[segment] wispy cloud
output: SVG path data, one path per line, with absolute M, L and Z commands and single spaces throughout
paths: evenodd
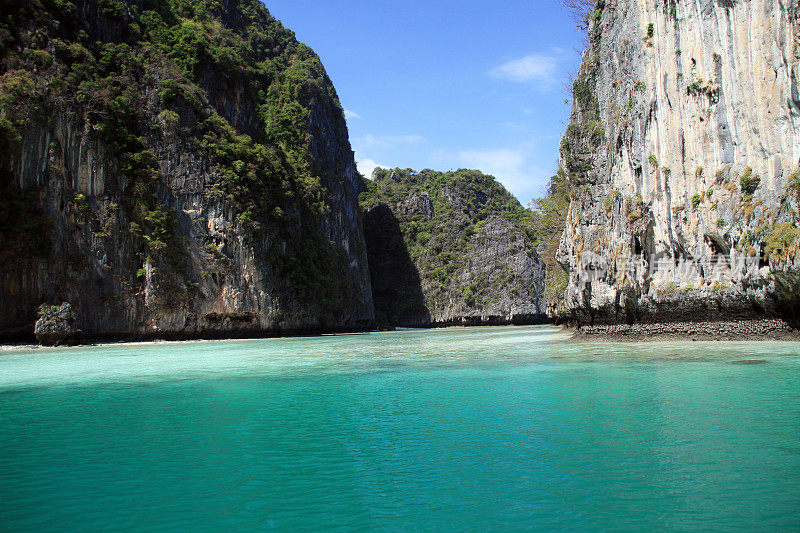
M 426 142 L 425 138 L 419 135 L 414 134 L 406 135 L 382 135 L 376 136 L 369 134 L 354 139 L 353 144 L 362 149 L 377 148 L 390 148 L 399 144 L 413 144 Z
M 502 80 L 523 83 L 535 83 L 544 89 L 556 87 L 560 78 L 558 65 L 564 56 L 563 50 L 553 49 L 548 54 L 536 53 L 520 58 L 510 60 L 489 70 L 489 75 Z
M 360 119 L 361 117 L 360 115 L 353 111 L 348 109 L 344 109 L 344 113 L 345 117 L 347 120 L 354 119 Z
M 530 126 L 526 124 L 521 124 L 517 122 L 511 121 L 507 121 L 503 123 L 504 127 L 510 130 L 517 131 L 526 131 L 530 129 Z
M 499 181 L 524 204 L 528 203 L 530 199 L 539 194 L 542 187 L 552 173 L 552 171 L 531 163 L 531 147 L 529 142 L 516 148 L 509 148 L 478 150 L 467 150 L 454 153 L 439 151 L 431 155 L 431 159 L 448 168 L 462 167 L 476 169 L 493 176 Z
M 389 168 L 384 165 L 381 165 L 371 159 L 365 158 L 367 159 L 359 159 L 357 162 L 357 168 L 360 173 L 365 177 L 371 179 L 372 174 L 375 168 L 379 167 L 384 168 Z
M 529 188 L 533 177 L 529 173 L 526 167 L 526 155 L 522 150 L 506 149 L 495 149 L 493 150 L 474 150 L 462 151 L 457 155 L 460 162 L 467 167 L 477 169 L 494 176 L 513 192 L 521 191 Z

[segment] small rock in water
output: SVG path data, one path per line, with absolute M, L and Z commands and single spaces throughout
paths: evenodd
M 76 344 L 80 333 L 75 324 L 76 320 L 70 304 L 65 302 L 59 305 L 48 306 L 43 304 L 39 309 L 39 318 L 36 322 L 34 332 L 38 341 L 43 345 L 47 346 L 70 345 Z

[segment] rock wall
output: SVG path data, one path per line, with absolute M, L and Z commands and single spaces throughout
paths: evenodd
M 517 324 L 545 322 L 545 265 L 538 257 L 533 235 L 527 230 L 523 219 L 530 214 L 493 178 L 471 170 L 444 173 L 431 171 L 391 170 L 377 169 L 362 198 L 366 239 L 377 320 L 380 324 L 408 326 Z
M 720 319 L 779 315 L 797 323 L 800 312 L 800 253 L 798 159 L 800 155 L 800 91 L 798 87 L 800 36 L 798 3 L 769 0 L 655 0 L 601 0 L 589 18 L 589 45 L 574 84 L 573 112 L 561 146 L 561 172 L 570 177 L 572 199 L 558 257 L 571 276 L 560 316 L 580 324 Z
M 17 107 L 4 100 L 3 125 L 14 134 L 0 160 L 4 199 L 15 211 L 4 224 L 0 257 L 0 340 L 31 338 L 38 305 L 70 302 L 84 336 L 172 338 L 255 335 L 327 329 L 363 328 L 371 325 L 374 312 L 357 194 L 360 187 L 341 106 L 318 58 L 275 20 L 258 1 L 196 2 L 193 12 L 180 12 L 187 28 L 198 27 L 221 40 L 248 39 L 248 32 L 262 31 L 259 70 L 243 71 L 235 78 L 226 69 L 233 68 L 203 52 L 195 77 L 181 72 L 179 48 L 160 54 L 156 46 L 168 46 L 149 34 L 154 44 L 139 48 L 130 32 L 145 32 L 146 8 L 158 3 L 84 0 L 57 21 L 58 12 L 18 11 L 19 40 L 3 56 L 1 95 L 13 98 L 14 80 L 29 80 L 34 90 Z M 103 52 L 126 42 L 144 59 L 140 66 L 110 67 L 110 77 L 127 75 L 135 81 L 135 109 L 126 111 L 136 117 L 130 129 L 136 137 L 113 142 L 96 121 L 97 109 L 74 95 L 43 89 L 48 77 L 62 77 L 76 66 L 61 58 L 59 49 L 67 39 L 75 39 L 68 53 L 85 45 L 92 58 L 80 60 L 98 73 Z M 31 62 L 22 50 L 35 47 L 52 56 L 46 68 Z M 103 17 L 113 17 L 121 28 L 105 36 Z M 158 7 L 165 18 L 172 13 L 166 3 Z M 277 115 L 292 105 L 296 116 Z M 86 88 L 103 96 L 104 86 Z M 19 217 L 32 221 L 14 228 Z M 101 118 L 108 123 L 115 115 L 110 111 Z M 47 245 L 31 246 L 36 239 Z

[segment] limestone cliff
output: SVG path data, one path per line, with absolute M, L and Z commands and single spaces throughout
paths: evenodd
M 778 315 L 796 322 L 800 317 L 800 252 L 798 159 L 800 155 L 800 25 L 798 3 L 767 0 L 655 0 L 601 0 L 589 17 L 589 45 L 574 84 L 573 112 L 561 145 L 561 172 L 571 180 L 572 199 L 558 257 L 570 274 L 561 315 L 582 324 L 741 318 Z
M 361 198 L 361 204 L 365 212 L 364 223 L 377 321 L 385 325 L 426 326 L 432 325 L 529 323 L 545 320 L 545 269 L 536 252 L 536 241 L 526 220 L 531 214 L 493 178 L 472 170 L 447 172 L 377 169 Z
M 70 302 L 77 318 L 77 327 L 89 336 L 140 336 L 158 337 L 231 336 L 318 329 L 355 328 L 371 324 L 373 307 L 357 197 L 359 185 L 341 106 L 332 85 L 316 55 L 276 21 L 258 0 L 72 0 L 38 0 L 3 6 L 0 35 L 0 338 L 31 337 L 38 305 Z

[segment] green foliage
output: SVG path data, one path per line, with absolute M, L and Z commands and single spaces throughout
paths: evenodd
M 588 123 L 586 127 L 587 133 L 594 143 L 598 143 L 605 139 L 605 127 L 602 121 L 596 120 Z
M 566 218 L 570 203 L 571 184 L 562 171 L 549 179 L 545 197 L 534 199 L 531 204 L 532 212 L 528 221 L 536 240 L 544 245 L 544 253 L 540 256 L 546 265 L 545 280 L 545 296 L 548 306 L 556 307 L 562 300 L 564 292 L 568 283 L 568 276 L 556 259 L 557 252 L 561 235 L 564 230 Z M 614 191 L 611 196 L 616 200 L 622 197 L 620 191 Z
M 703 199 L 703 196 L 699 194 L 694 194 L 691 199 L 692 205 L 696 208 L 699 206 Z
M 32 72 L 24 69 L 8 70 L 0 78 L 0 150 L 6 154 L 10 153 L 11 147 L 21 140 L 20 127 L 27 121 L 38 117 L 40 110 L 40 101 L 44 94 L 43 81 L 35 76 Z
M 243 211 L 237 215 L 237 219 L 240 223 L 245 224 L 249 223 L 254 221 L 254 210 L 252 206 L 249 206 Z M 280 208 L 275 208 L 278 209 Z
M 622 193 L 618 190 L 614 189 L 610 195 L 604 199 L 604 207 L 606 211 L 610 213 L 614 204 L 622 198 Z
M 771 234 L 766 237 L 766 241 L 765 254 L 771 262 L 779 262 L 798 257 L 800 250 L 800 229 L 791 222 L 783 222 L 775 225 Z
M 653 168 L 658 166 L 658 162 L 657 157 L 653 154 L 651 154 L 648 158 L 648 160 Z
M 794 195 L 797 200 L 800 201 L 800 173 L 794 172 L 789 176 L 787 184 L 787 192 Z
M 493 216 L 502 217 L 511 223 L 522 238 L 517 242 L 534 256 L 537 239 L 532 222 L 533 214 L 525 208 L 492 177 L 478 171 L 462 169 L 454 172 L 447 172 L 377 169 L 374 181 L 365 181 L 366 190 L 359 195 L 362 209 L 369 210 L 381 205 L 395 206 L 393 210 L 398 218 L 402 241 L 399 247 L 395 244 L 391 248 L 405 250 L 419 273 L 423 287 L 431 287 L 431 291 L 425 295 L 429 303 L 447 302 L 455 293 L 467 307 L 480 306 L 487 302 L 486 295 L 503 289 L 500 285 L 507 282 L 506 278 L 473 280 L 467 285 L 456 287 L 452 283 L 465 266 L 469 251 L 486 238 L 487 223 Z M 381 299 L 375 303 L 380 312 L 389 316 L 397 306 L 385 301 Z M 410 205 L 417 206 L 410 212 L 396 206 Z M 413 293 L 413 287 L 406 287 L 401 292 Z M 404 278 L 396 283 L 412 283 Z M 394 259 L 402 262 L 402 256 Z
M 563 169 L 567 176 L 576 186 L 586 181 L 586 174 L 592 167 L 592 158 L 587 155 L 596 151 L 605 139 L 605 126 L 600 119 L 599 103 L 593 90 L 592 79 L 592 73 L 596 67 L 591 58 L 586 58 L 580 75 L 573 84 L 573 96 L 576 110 L 581 119 L 569 125 L 562 139 L 560 148 L 562 157 L 564 161 Z
M 729 288 L 727 284 L 715 282 L 712 286 L 712 291 L 716 293 L 722 292 Z
M 119 1 L 115 0 L 99 0 L 100 9 L 102 14 L 106 17 L 111 18 L 121 18 L 124 16 L 124 12 L 122 6 Z
M 235 219 L 254 233 L 268 228 L 290 245 L 287 254 L 297 261 L 292 273 L 310 302 L 324 300 L 335 308 L 342 295 L 340 252 L 325 239 L 322 219 L 329 211 L 329 179 L 341 179 L 342 171 L 312 159 L 310 109 L 323 109 L 334 121 L 341 117 L 340 137 L 346 132 L 338 98 L 317 56 L 273 18 L 259 0 L 240 0 L 232 4 L 236 17 L 219 17 L 230 10 L 217 0 L 143 0 L 139 1 L 99 0 L 87 4 L 57 0 L 40 0 L 0 15 L 0 55 L 3 59 L 3 74 L 0 78 L 0 168 L 6 165 L 26 120 L 51 120 L 55 113 L 73 116 L 104 143 L 108 160 L 124 177 L 120 201 L 133 245 L 142 260 L 148 256 L 166 258 L 176 271 L 184 268 L 183 245 L 175 236 L 176 213 L 167 205 L 157 148 L 166 143 L 162 136 L 179 133 L 187 148 L 206 160 L 219 179 L 204 191 L 206 197 L 224 199 L 234 210 Z M 219 105 L 221 96 L 229 94 L 251 107 L 255 116 L 242 117 L 248 110 Z M 74 198 L 81 212 L 91 216 L 92 198 Z M 269 259 L 277 270 L 283 269 L 290 260 L 273 254 Z M 1 230 L 12 241 L 11 223 Z M 246 135 L 236 117 L 247 123 Z
M 710 99 L 711 103 L 716 103 L 719 96 L 719 87 L 709 82 L 706 82 L 701 79 L 700 80 L 696 80 L 687 86 L 687 95 L 693 95 L 700 96 L 704 95 Z M 710 116 L 712 109 L 708 108 L 706 111 L 707 116 Z
M 180 116 L 173 111 L 169 110 L 165 110 L 158 114 L 158 118 L 159 122 L 165 130 L 170 131 L 175 129 L 178 125 L 180 121 Z
M 195 85 L 187 83 L 184 81 L 173 79 L 166 79 L 158 81 L 160 89 L 159 94 L 162 105 L 166 107 L 185 102 L 193 109 L 199 112 L 205 107 L 201 99 L 200 92 Z
M 703 92 L 703 86 L 701 82 L 697 80 L 687 86 L 687 92 L 690 94 L 699 94 Z
M 76 206 L 81 213 L 85 215 L 89 214 L 91 210 L 87 197 L 83 193 L 79 193 L 74 196 L 74 202 Z
M 53 58 L 47 50 L 43 50 L 28 49 L 24 51 L 24 56 L 38 67 L 41 68 L 47 68 L 52 62 Z
M 651 38 L 654 36 L 654 25 L 653 23 L 649 23 L 647 27 L 647 29 L 646 38 L 650 39 Z
M 625 211 L 628 221 L 632 224 L 638 221 L 644 216 L 644 207 L 642 195 L 638 193 L 631 197 L 625 197 Z
M 573 95 L 574 99 L 585 113 L 592 115 L 597 115 L 599 112 L 599 106 L 596 96 L 592 90 L 588 81 L 584 78 L 578 78 L 573 85 Z
M 43 316 L 57 312 L 60 308 L 60 305 L 53 305 L 41 304 L 37 310 L 37 316 L 41 318 Z
M 759 186 L 761 181 L 759 176 L 753 173 L 751 168 L 747 167 L 744 172 L 740 178 L 740 185 L 742 193 L 748 196 L 752 196 L 756 190 Z
M 446 215 L 441 222 L 448 221 L 453 206 L 448 199 L 447 191 L 457 191 L 461 202 L 461 210 L 473 226 L 494 215 L 500 215 L 517 222 L 526 216 L 526 211 L 512 195 L 493 177 L 474 170 L 461 169 L 453 172 L 438 172 L 427 169 L 419 172 L 408 169 L 377 169 L 375 182 L 368 182 L 369 189 L 361 194 L 360 201 L 366 208 L 382 201 L 396 203 L 407 197 L 412 191 L 426 192 L 432 201 L 434 213 Z M 415 223 L 424 224 L 419 218 Z M 393 173 L 396 179 L 390 178 Z

